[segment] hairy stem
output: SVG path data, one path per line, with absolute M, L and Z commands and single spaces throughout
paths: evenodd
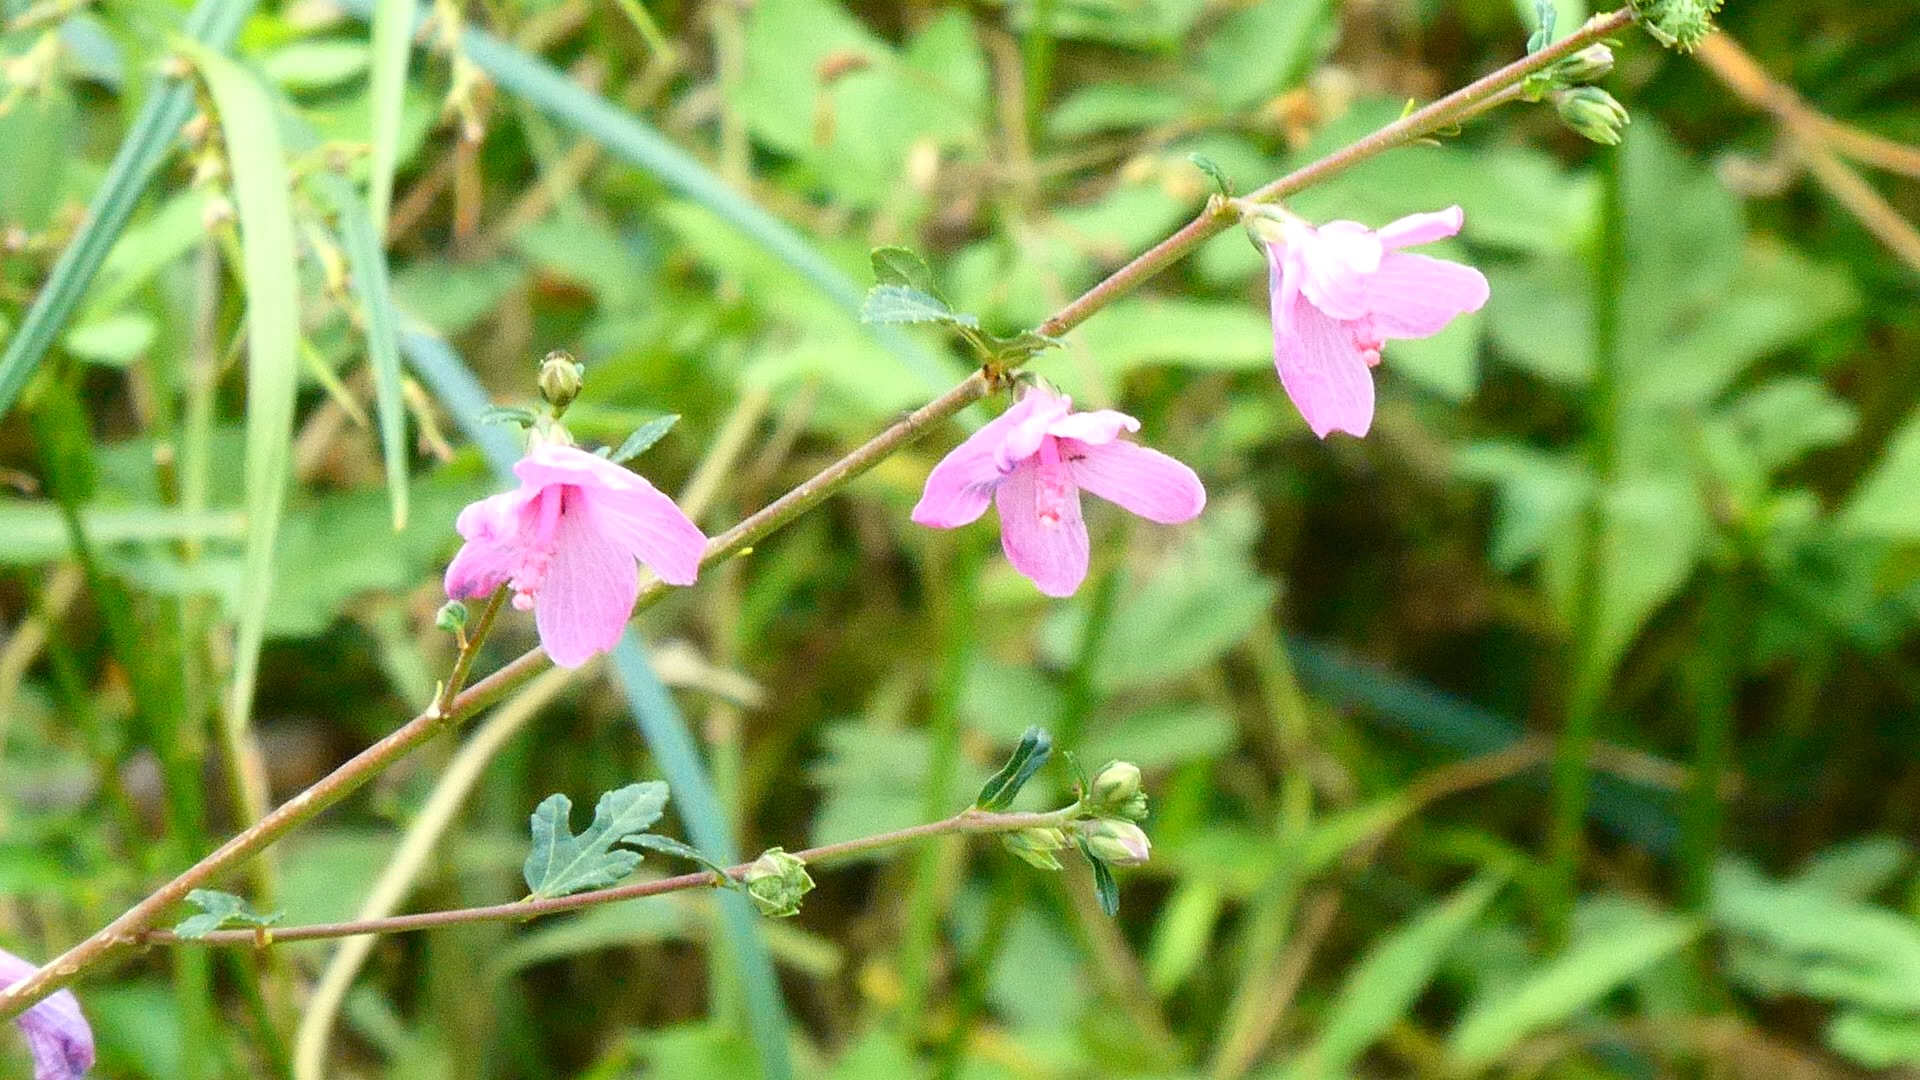
M 413 931 L 477 922 L 516 921 L 630 899 L 717 886 L 718 882 L 710 870 L 555 897 L 487 906 L 296 927 L 274 931 L 263 940 L 266 944 Z M 1037 827 L 1057 827 L 1069 821 L 1078 808 L 1040 813 L 993 813 L 971 809 L 946 819 L 791 853 L 808 864 L 831 861 L 940 836 L 997 834 Z M 212 932 L 200 938 L 182 939 L 167 930 L 148 931 L 138 937 L 139 944 L 261 945 L 263 936 L 250 929 Z M 727 875 L 734 880 L 744 879 L 751 862 L 726 868 Z
M 236 836 L 100 930 L 0 994 L 0 1020 L 9 1019 L 74 980 L 82 970 L 141 940 L 186 893 L 223 875 L 363 785 L 386 768 L 462 718 L 488 707 L 547 667 L 548 660 L 540 649 L 531 650 L 462 690 L 472 659 L 470 647 L 443 694 L 432 706 Z M 1460 122 L 1530 75 L 1631 23 L 1631 12 L 1624 8 L 1592 19 L 1565 39 L 1505 66 L 1334 153 L 1271 182 L 1249 196 L 1258 202 L 1281 199 L 1379 154 Z M 745 552 L 944 420 L 991 393 L 997 381 L 984 372 L 977 372 L 709 543 L 703 568 Z M 1237 221 L 1240 215 L 1228 200 L 1214 197 L 1193 221 L 1109 275 L 1034 329 L 1047 337 L 1063 334 L 1167 268 Z M 655 603 L 667 589 L 657 579 L 642 587 L 635 611 Z

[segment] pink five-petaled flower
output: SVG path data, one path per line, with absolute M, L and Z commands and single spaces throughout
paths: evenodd
M 1081 515 L 1079 492 L 1086 490 L 1150 521 L 1172 524 L 1194 519 L 1205 505 L 1205 491 L 1193 470 L 1168 456 L 1119 438 L 1121 431 L 1138 431 L 1138 420 L 1113 410 L 1072 413 L 1070 399 L 1037 387 L 947 455 L 929 474 L 922 497 L 910 515 L 917 524 L 952 529 L 980 518 L 991 497 L 1001 516 L 1003 549 L 1012 565 L 1048 596 L 1071 596 L 1087 575 L 1090 539 Z
M 93 1035 L 73 993 L 63 989 L 47 997 L 26 1010 L 17 1019 L 34 1062 L 34 1080 L 79 1080 L 92 1068 L 95 1058 Z M 36 965 L 0 949 L 0 987 L 10 986 L 31 976 L 37 969 Z
M 504 583 L 512 587 L 515 608 L 534 611 L 541 643 L 551 659 L 561 667 L 574 667 L 613 647 L 632 613 L 638 590 L 637 559 L 670 585 L 691 585 L 696 579 L 707 538 L 673 501 L 635 473 L 604 458 L 569 446 L 538 442 L 514 468 L 520 488 L 474 502 L 460 513 L 455 527 L 466 542 L 447 568 L 444 581 L 447 594 L 457 599 L 486 597 Z
M 1317 229 L 1294 217 L 1279 221 L 1279 239 L 1267 238 L 1276 362 L 1284 388 L 1316 435 L 1322 438 L 1337 430 L 1364 437 L 1374 415 L 1374 389 L 1369 368 L 1379 363 L 1381 346 L 1388 340 L 1423 338 L 1441 331 L 1455 316 L 1480 309 L 1490 293 L 1485 277 L 1473 267 L 1399 250 L 1456 235 L 1464 217 L 1457 205 L 1444 211 L 1406 216 L 1376 231 L 1352 221 L 1332 221 Z

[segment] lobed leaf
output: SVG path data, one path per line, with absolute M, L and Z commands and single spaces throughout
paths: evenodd
M 668 799 L 668 786 L 661 781 L 632 784 L 603 794 L 595 807 L 593 822 L 577 836 L 571 829 L 571 800 L 563 794 L 552 794 L 537 807 L 531 817 L 532 848 L 522 868 L 532 897 L 546 899 L 609 886 L 625 878 L 643 858 L 637 851 L 618 849 L 619 844 L 636 842 L 643 831 L 661 817 Z

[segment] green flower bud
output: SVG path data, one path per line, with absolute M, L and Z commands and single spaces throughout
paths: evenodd
M 1061 870 L 1062 866 L 1053 852 L 1066 848 L 1069 842 L 1064 832 L 1057 827 L 1038 827 L 1021 830 L 1003 835 L 1002 840 L 1004 846 L 1015 855 L 1031 865 L 1044 870 Z
M 767 849 L 749 868 L 743 877 L 747 892 L 761 914 L 773 917 L 789 917 L 799 912 L 801 899 L 815 884 L 806 870 L 804 861 L 778 847 Z
M 1605 145 L 1618 145 L 1622 136 L 1622 129 L 1631 121 L 1627 110 L 1607 92 L 1597 87 L 1583 86 L 1556 92 L 1553 96 L 1553 103 L 1561 118 L 1570 128 L 1590 140 Z
M 1551 73 L 1561 84 L 1570 86 L 1594 82 L 1611 72 L 1615 63 L 1612 49 L 1604 44 L 1594 44 L 1584 48 L 1554 65 Z
M 1135 866 L 1146 862 L 1150 855 L 1150 842 L 1144 831 L 1133 822 L 1114 819 L 1103 819 L 1096 822 L 1086 835 L 1088 849 L 1104 862 L 1116 866 Z
M 462 632 L 468 623 L 469 613 L 465 604 L 455 599 L 443 605 L 437 612 L 435 620 L 436 628 L 444 632 L 453 633 Z
M 537 381 L 542 396 L 552 406 L 555 417 L 559 416 L 575 400 L 583 387 L 584 367 L 569 354 L 559 349 L 548 353 L 542 362 Z
M 1141 790 L 1141 773 L 1138 767 L 1130 762 L 1116 761 L 1100 770 L 1091 783 L 1090 795 L 1091 801 L 1100 806 L 1122 803 Z

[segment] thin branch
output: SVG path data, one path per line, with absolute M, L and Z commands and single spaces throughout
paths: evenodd
M 486 906 L 277 929 L 264 934 L 254 930 L 215 931 L 198 938 L 182 939 L 169 930 L 149 930 L 138 937 L 138 944 L 195 944 L 255 947 L 290 942 L 416 931 L 479 922 L 526 921 L 539 917 L 603 904 L 719 885 L 713 872 L 703 871 L 545 899 L 536 899 Z M 1077 806 L 1044 813 L 990 813 L 972 809 L 943 820 L 791 853 L 809 865 L 849 857 L 937 836 L 994 834 L 1039 827 L 1058 827 L 1069 821 Z M 725 869 L 729 878 L 742 880 L 753 864 L 742 863 Z

